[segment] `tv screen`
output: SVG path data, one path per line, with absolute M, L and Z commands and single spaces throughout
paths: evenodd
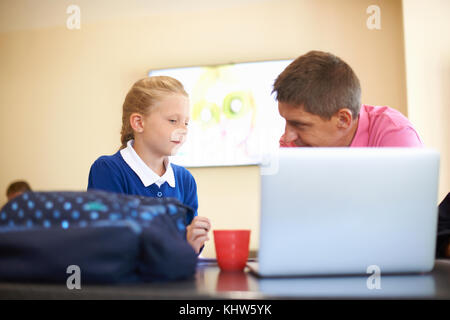
M 275 79 L 292 60 L 277 60 L 273 61 L 254 62 L 164 69 L 149 71 L 149 76 L 167 75 L 177 79 L 183 84 L 190 98 L 191 108 L 191 115 L 186 142 L 179 150 L 177 155 L 171 157 L 171 162 L 187 167 L 216 166 L 259 165 L 265 156 L 278 147 L 278 142 L 284 130 L 284 121 L 279 114 L 275 97 L 271 94 Z

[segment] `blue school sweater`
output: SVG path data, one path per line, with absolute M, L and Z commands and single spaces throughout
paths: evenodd
M 102 156 L 93 163 L 90 169 L 88 183 L 88 190 L 94 189 L 132 195 L 137 195 L 153 197 L 170 197 L 178 199 L 180 202 L 194 209 L 196 217 L 198 207 L 197 188 L 195 180 L 190 172 L 183 167 L 171 163 L 175 179 L 175 187 L 171 187 L 166 181 L 159 187 L 154 183 L 146 188 L 138 176 L 125 161 L 119 151 L 112 156 Z

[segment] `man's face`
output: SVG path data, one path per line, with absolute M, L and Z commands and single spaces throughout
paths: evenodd
M 286 145 L 294 144 L 299 147 L 336 147 L 345 145 L 343 141 L 345 137 L 345 133 L 339 125 L 339 119 L 338 115 L 333 116 L 331 119 L 327 120 L 305 111 L 302 106 L 296 106 L 286 103 L 278 102 L 279 113 L 286 121 L 285 131 L 282 139 Z

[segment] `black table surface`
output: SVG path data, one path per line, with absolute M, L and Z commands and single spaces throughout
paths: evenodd
M 248 268 L 241 272 L 225 272 L 220 270 L 216 262 L 212 261 L 204 262 L 199 262 L 195 276 L 186 280 L 170 282 L 111 285 L 81 284 L 81 289 L 68 290 L 66 283 L 60 284 L 0 283 L 0 299 L 169 299 L 173 300 L 186 299 L 297 299 L 444 299 L 450 299 L 450 260 L 436 260 L 434 268 L 430 273 L 397 275 L 381 275 L 380 289 L 369 289 L 367 283 L 369 275 L 353 276 L 277 278 L 259 278 L 250 273 Z

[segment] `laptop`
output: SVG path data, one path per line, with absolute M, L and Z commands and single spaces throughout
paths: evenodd
M 353 275 L 371 273 L 375 270 L 381 273 L 406 273 L 429 272 L 434 267 L 438 212 L 437 208 L 438 196 L 439 152 L 423 148 L 280 148 L 270 163 L 270 168 L 261 166 L 261 207 L 258 263 L 248 263 L 249 270 L 262 277 L 292 276 Z

